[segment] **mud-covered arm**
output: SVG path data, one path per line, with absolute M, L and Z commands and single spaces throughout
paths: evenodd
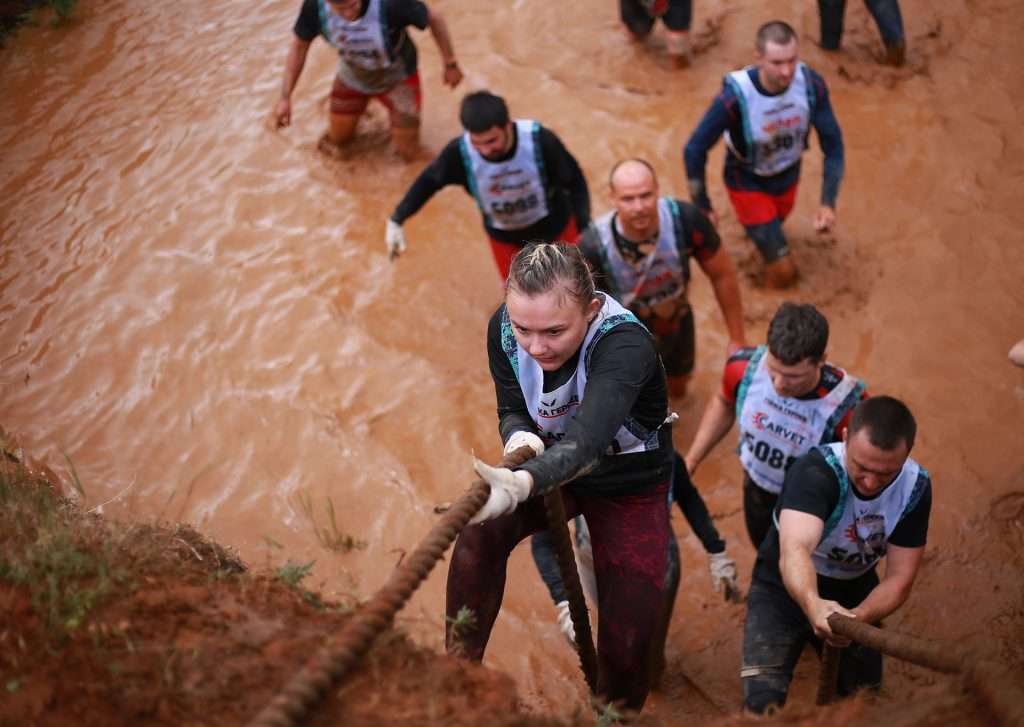
M 539 493 L 572 480 L 595 467 L 633 408 L 641 391 L 652 377 L 662 375 L 653 339 L 638 325 L 623 324 L 605 335 L 594 347 L 583 399 L 576 416 L 568 426 L 564 438 L 551 446 L 540 456 L 527 462 L 522 468 L 533 476 L 535 493 Z

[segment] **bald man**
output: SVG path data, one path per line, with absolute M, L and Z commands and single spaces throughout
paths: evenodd
M 655 337 L 666 369 L 670 397 L 684 398 L 695 360 L 695 336 L 693 312 L 688 302 L 689 262 L 692 256 L 711 282 L 728 334 L 727 354 L 745 346 L 741 297 L 736 272 L 731 259 L 721 246 L 718 234 L 708 219 L 695 205 L 670 197 L 660 197 L 657 175 L 652 166 L 642 159 L 628 159 L 615 164 L 609 176 L 609 193 L 614 209 L 594 221 L 585 231 L 581 243 L 583 252 L 594 271 L 597 284 L 638 316 Z

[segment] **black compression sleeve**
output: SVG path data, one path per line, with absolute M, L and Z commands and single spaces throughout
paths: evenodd
M 456 136 L 424 170 L 414 182 L 396 207 L 391 217 L 396 222 L 400 224 L 420 210 L 432 196 L 444 186 L 457 184 L 469 189 L 459 147 L 460 138 Z
M 501 346 L 500 325 L 502 306 L 492 317 L 488 326 L 487 341 L 489 368 L 495 387 L 500 435 L 504 443 L 516 431 L 525 431 L 536 432 L 536 427 L 530 415 L 519 384 L 508 358 Z
M 571 209 L 577 225 L 577 229 L 582 231 L 590 222 L 590 200 L 588 187 L 582 171 L 577 161 L 568 151 L 555 133 L 542 126 L 539 135 L 542 152 L 550 181 L 554 187 L 564 190 L 568 196 Z

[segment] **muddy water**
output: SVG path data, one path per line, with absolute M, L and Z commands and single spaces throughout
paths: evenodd
M 457 496 L 469 480 L 469 451 L 496 458 L 499 448 L 484 350 L 484 326 L 501 293 L 473 203 L 459 190 L 446 190 L 406 226 L 411 250 L 393 266 L 383 254 L 383 220 L 422 165 L 458 131 L 456 105 L 463 91 L 486 86 L 506 96 L 515 115 L 538 118 L 561 135 L 590 178 L 596 212 L 607 208 L 602 179 L 613 160 L 636 153 L 656 161 L 665 190 L 686 196 L 679 150 L 727 71 L 750 60 L 749 40 L 760 21 L 779 14 L 809 38 L 816 37 L 815 9 L 777 0 L 697 3 L 695 65 L 688 71 L 669 70 L 659 40 L 634 48 L 620 32 L 613 2 L 581 8 L 532 0 L 503 5 L 442 1 L 467 78 L 456 94 L 440 86 L 438 53 L 427 35 L 418 35 L 425 86 L 424 160 L 404 167 L 387 148 L 385 118 L 377 107 L 364 122 L 349 159 L 338 161 L 316 153 L 334 59 L 326 44 L 315 43 L 295 96 L 294 127 L 276 135 L 262 126 L 274 99 L 297 2 L 144 3 L 83 1 L 72 26 L 23 31 L 0 56 L 0 422 L 68 479 L 67 453 L 85 489 L 87 504 L 119 518 L 191 520 L 257 564 L 316 560 L 310 582 L 339 597 L 370 594 L 433 522 L 432 506 Z M 796 213 L 787 226 L 804 279 L 792 296 L 821 305 L 833 322 L 832 358 L 866 378 L 872 390 L 905 397 L 922 423 L 916 457 L 932 470 L 936 486 L 930 556 L 910 606 L 890 620 L 895 627 L 962 639 L 993 632 L 1005 657 L 1024 661 L 1010 638 L 1021 631 L 1020 502 L 1024 469 L 1019 426 L 1024 416 L 1024 373 L 1007 364 L 1005 350 L 1024 334 L 1024 212 L 1017 195 L 1024 176 L 1020 98 L 1010 80 L 1020 65 L 1024 13 L 1012 2 L 942 6 L 920 0 L 902 3 L 911 40 L 909 68 L 889 71 L 874 64 L 877 39 L 862 6 L 851 3 L 844 52 L 828 57 L 806 42 L 804 57 L 827 77 L 847 141 L 847 165 L 837 234 L 823 239 L 810 230 L 822 165 L 816 149 L 808 156 Z M 708 588 L 699 544 L 676 515 L 686 571 L 669 646 L 669 673 L 651 708 L 654 714 L 710 716 L 737 708 L 740 609 L 719 605 Z M 512 673 L 535 709 L 572 708 L 584 691 L 524 548 L 513 555 L 510 584 L 487 661 Z M 685 447 L 717 378 L 726 339 L 709 288 L 697 273 L 699 372 L 675 439 Z M 753 560 L 743 530 L 735 460 L 723 445 L 697 478 L 744 574 Z M 780 297 L 756 287 L 754 258 L 721 192 L 719 147 L 709 172 L 727 246 L 741 268 L 751 341 L 759 341 Z M 406 627 L 427 643 L 440 643 L 444 572 L 442 564 L 402 615 Z M 302 502 L 307 497 L 317 527 L 328 527 L 327 498 L 333 503 L 338 530 L 366 541 L 367 548 L 343 555 L 324 550 Z M 910 668 L 889 671 L 894 691 L 933 685 Z

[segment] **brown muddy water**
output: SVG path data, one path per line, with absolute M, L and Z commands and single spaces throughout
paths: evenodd
M 902 2 L 911 49 L 906 69 L 877 66 L 880 44 L 861 3 L 850 3 L 844 51 L 827 57 L 818 47 L 815 4 L 718 0 L 695 4 L 696 58 L 688 71 L 669 68 L 659 34 L 645 46 L 632 46 L 619 26 L 615 4 L 435 2 L 447 18 L 467 80 L 455 93 L 441 86 L 441 63 L 428 34 L 417 34 L 425 94 L 422 160 L 403 166 L 387 146 L 385 115 L 373 107 L 346 161 L 317 153 L 335 57 L 325 43 L 315 42 L 294 99 L 294 125 L 280 134 L 266 130 L 298 2 L 147 3 L 82 1 L 70 25 L 23 29 L 0 56 L 0 422 L 65 479 L 71 458 L 91 506 L 120 519 L 191 521 L 253 563 L 317 560 L 312 580 L 329 594 L 371 594 L 432 524 L 434 504 L 456 498 L 470 480 L 469 452 L 496 459 L 500 449 L 484 346 L 485 322 L 502 295 L 475 205 L 460 189 L 445 190 L 405 226 L 411 249 L 393 265 L 384 255 L 384 220 L 421 167 L 458 131 L 457 104 L 464 91 L 485 87 L 506 96 L 514 115 L 539 119 L 559 134 L 588 174 L 596 214 L 607 208 L 604 180 L 611 163 L 626 155 L 645 155 L 661 172 L 663 190 L 686 197 L 680 149 L 728 70 L 752 61 L 752 33 L 764 19 L 784 17 L 804 36 L 803 57 L 826 77 L 846 139 L 847 163 L 836 235 L 822 239 L 811 230 L 822 165 L 816 142 L 807 157 L 798 205 L 786 228 L 805 278 L 789 297 L 822 306 L 833 324 L 830 358 L 866 379 L 872 392 L 896 394 L 912 405 L 921 427 L 915 455 L 934 475 L 935 499 L 929 553 L 913 597 L 889 626 L 939 638 L 989 640 L 1009 662 L 1024 664 L 1021 647 L 1024 372 L 1008 364 L 1005 351 L 1024 334 L 1024 243 L 1022 108 L 1015 78 L 1023 63 L 1024 10 L 1014 2 Z M 709 717 L 738 709 L 741 607 L 722 605 L 711 591 L 699 543 L 676 514 L 685 574 L 668 646 L 669 668 L 663 689 L 649 703 L 653 715 Z M 506 599 L 485 661 L 514 675 L 530 708 L 566 712 L 581 704 L 585 689 L 525 547 L 514 553 Z M 692 298 L 698 317 L 698 373 L 674 437 L 685 448 L 719 376 L 726 338 L 709 286 L 698 272 Z M 736 460 L 724 442 L 696 477 L 746 579 L 754 556 L 743 530 Z M 759 341 L 781 296 L 756 287 L 754 257 L 724 197 L 719 144 L 708 168 L 726 245 L 741 268 L 750 341 Z M 423 644 L 441 645 L 445 564 L 439 566 L 399 619 Z M 308 494 L 322 528 L 331 497 L 340 530 L 366 541 L 366 549 L 342 555 L 323 550 L 299 501 Z M 947 681 L 896 663 L 889 668 L 887 693 L 942 689 Z

